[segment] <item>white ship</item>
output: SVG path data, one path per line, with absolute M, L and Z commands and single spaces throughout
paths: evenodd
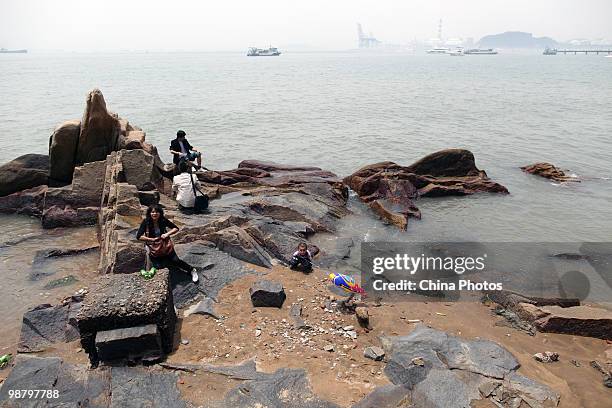
M 270 47 L 267 49 L 261 49 L 254 47 L 250 47 L 247 53 L 247 56 L 279 56 L 281 53 L 278 49 L 274 47 Z
M 426 51 L 427 54 L 447 54 L 450 52 L 450 48 L 440 47 L 436 47 Z
M 27 53 L 27 51 L 26 49 L 14 50 L 9 50 L 5 48 L 0 48 L 0 53 Z
M 463 48 L 457 48 L 457 49 L 450 51 L 447 53 L 451 56 L 464 56 L 465 54 Z
M 465 54 L 470 55 L 497 55 L 498 53 L 499 52 L 493 49 L 469 49 L 465 51 Z

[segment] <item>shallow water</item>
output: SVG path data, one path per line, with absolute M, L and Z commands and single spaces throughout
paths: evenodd
M 382 224 L 354 195 L 348 204 L 355 214 L 340 221 L 339 233 L 361 241 L 512 241 L 516 242 L 609 241 L 612 224 L 612 150 L 609 137 L 612 126 L 612 61 L 601 57 L 521 55 L 478 56 L 459 58 L 424 55 L 336 53 L 284 54 L 281 58 L 259 59 L 231 53 L 213 54 L 202 53 L 34 54 L 1 55 L 0 66 L 0 164 L 26 152 L 46 153 L 48 138 L 57 123 L 82 116 L 86 92 L 97 86 L 103 91 L 110 109 L 145 129 L 148 140 L 158 146 L 164 160 L 171 161 L 167 146 L 178 128 L 185 129 L 192 144 L 204 151 L 205 166 L 214 169 L 230 169 L 246 158 L 304 165 L 317 165 L 345 177 L 363 165 L 388 159 L 406 165 L 433 151 L 450 147 L 468 148 L 475 153 L 477 165 L 512 192 L 507 196 L 490 194 L 418 200 L 423 220 L 411 220 L 406 233 Z M 0 248 L 1 276 L 15 292 L 0 299 L 0 311 L 11 316 L 20 316 L 27 307 L 72 292 L 72 286 L 43 292 L 46 280 L 31 282 L 27 278 L 36 250 L 62 246 L 81 238 L 94 239 L 91 230 L 42 231 L 36 219 L 0 216 L 4 243 L 30 234 L 36 236 L 9 248 Z M 519 166 L 538 161 L 550 161 L 584 178 L 583 182 L 560 185 L 520 172 Z M 54 276 L 94 273 L 95 256 L 85 254 L 82 262 L 66 262 Z M 223 202 L 245 199 L 228 196 Z M 357 267 L 358 258 L 348 260 Z M 314 238 L 324 244 L 326 237 Z
M 259 159 L 298 164 L 318 165 L 344 176 L 369 163 L 388 159 L 406 165 L 430 152 L 449 147 L 468 148 L 475 153 L 477 165 L 510 190 L 511 196 L 481 194 L 473 197 L 419 200 L 424 219 L 412 222 L 406 234 L 391 234 L 399 240 L 437 239 L 442 240 L 555 241 L 608 240 L 612 229 L 612 150 L 609 137 L 612 121 L 612 61 L 603 57 L 520 55 L 474 56 L 460 58 L 426 55 L 335 53 L 284 54 L 280 58 L 258 59 L 236 54 L 179 53 L 65 54 L 3 55 L 0 64 L 0 144 L 0 163 L 27 152 L 45 152 L 51 130 L 61 121 L 82 116 L 85 94 L 93 87 L 101 87 L 110 109 L 147 130 L 147 139 L 158 146 L 163 158 L 171 160 L 166 147 L 178 128 L 185 129 L 192 144 L 204 151 L 206 167 L 229 170 L 245 159 Z M 537 161 L 550 161 L 588 179 L 582 183 L 559 186 L 521 172 L 517 167 Z M 388 236 L 376 222 L 364 234 Z
M 86 247 L 97 245 L 97 240 L 94 228 L 43 230 L 40 225 L 40 220 L 28 217 L 0 215 L 3 233 L 0 239 L 0 278 L 2 282 L 2 296 L 0 296 L 0 309 L 4 336 L 0 336 L 0 354 L 13 350 L 18 341 L 23 313 L 35 306 L 44 303 L 56 304 L 64 297 L 72 294 L 82 287 L 87 287 L 91 279 L 95 276 L 99 258 L 99 251 L 93 251 L 75 256 L 41 260 L 39 263 L 34 264 L 38 252 L 50 249 L 62 249 Z M 51 288 L 44 288 L 48 283 L 72 275 L 78 280 L 70 285 Z

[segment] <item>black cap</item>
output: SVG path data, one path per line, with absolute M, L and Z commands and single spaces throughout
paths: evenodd
M 186 135 L 186 133 L 182 130 L 178 130 L 177 133 L 177 137 L 185 137 Z

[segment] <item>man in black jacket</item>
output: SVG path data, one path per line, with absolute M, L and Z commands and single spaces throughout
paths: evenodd
M 188 162 L 192 162 L 197 159 L 197 164 L 196 169 L 200 170 L 201 166 L 201 153 L 196 149 L 192 147 L 186 138 L 186 133 L 182 130 L 178 130 L 176 139 L 171 140 L 170 151 L 173 155 L 173 161 L 176 166 L 179 162 L 183 160 Z

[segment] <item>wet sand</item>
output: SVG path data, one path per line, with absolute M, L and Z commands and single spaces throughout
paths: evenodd
M 383 303 L 377 306 L 367 298 L 373 331 L 367 332 L 359 327 L 354 315 L 339 315 L 324 311 L 326 300 L 341 298 L 330 291 L 326 278 L 328 271 L 317 269 L 308 275 L 277 266 L 270 270 L 249 265 L 269 278 L 282 282 L 288 296 L 282 308 L 252 308 L 248 288 L 261 276 L 247 276 L 229 285 L 221 291 L 215 310 L 225 318 L 220 321 L 202 315 L 190 315 L 179 320 L 178 349 L 166 359 L 169 363 L 182 364 L 206 363 L 215 365 L 236 364 L 249 359 L 255 359 L 258 370 L 268 372 L 284 367 L 306 369 L 314 392 L 321 397 L 347 408 L 368 394 L 377 386 L 390 383 L 383 372 L 385 364 L 365 358 L 362 353 L 367 346 L 381 346 L 380 336 L 406 335 L 416 326 L 408 320 L 417 319 L 427 325 L 461 337 L 490 339 L 506 347 L 521 362 L 519 373 L 549 386 L 561 394 L 560 407 L 604 407 L 610 402 L 612 390 L 603 387 L 601 375 L 588 364 L 592 360 L 606 361 L 605 351 L 612 346 L 603 340 L 574 336 L 540 333 L 534 337 L 503 325 L 504 320 L 493 313 L 492 308 L 477 301 L 456 303 L 432 302 L 409 302 Z M 39 298 L 39 286 L 43 281 L 21 288 L 24 295 L 15 299 L 5 322 L 7 329 L 0 340 L 1 353 L 15 352 L 23 312 L 38 303 L 55 303 L 64 296 L 86 286 L 94 276 L 90 263 L 80 261 L 80 283 L 53 290 Z M 240 382 L 221 375 L 199 371 L 195 374 L 180 372 L 179 387 L 185 398 L 197 405 L 203 405 L 220 399 Z M 67 344 L 58 344 L 38 356 L 59 356 L 71 362 L 87 364 L 88 360 L 78 340 Z M 288 310 L 294 302 L 303 305 L 303 319 L 314 328 L 303 335 L 293 327 Z M 558 352 L 561 361 L 550 364 L 537 363 L 531 355 L 548 350 Z M 348 325 L 354 325 L 358 335 L 356 340 L 334 334 L 318 332 Z M 12 270 L 13 279 L 24 274 L 25 268 Z M 81 231 L 79 237 L 84 243 L 91 232 Z M 10 369 L 0 370 L 0 382 L 8 375 Z M 334 344 L 334 352 L 324 351 L 324 346 Z M 15 262 L 18 254 L 14 254 L 4 263 Z M 59 235 L 53 237 L 54 246 L 62 239 Z M 57 273 L 48 279 L 55 279 L 64 275 Z M 180 344 L 179 339 L 189 340 L 187 345 Z M 570 360 L 577 360 L 581 367 L 576 367 Z M 477 406 L 487 406 L 487 402 L 479 402 Z M 256 336 L 258 327 L 262 334 Z M 178 315 L 183 316 L 184 308 Z
M 364 347 L 380 344 L 379 336 L 407 335 L 415 326 L 409 319 L 420 319 L 424 324 L 461 337 L 489 339 L 501 344 L 514 354 L 521 364 L 519 373 L 550 386 L 561 395 L 560 407 L 604 407 L 610 402 L 612 391 L 604 387 L 601 375 L 588 364 L 592 360 L 606 361 L 605 350 L 612 346 L 602 340 L 582 337 L 541 333 L 533 337 L 508 327 L 496 325 L 504 320 L 495 315 L 490 307 L 478 302 L 447 303 L 429 302 L 384 303 L 378 307 L 369 307 L 373 329 L 368 333 L 359 328 L 355 316 L 328 314 L 321 306 L 331 294 L 324 279 L 328 272 L 318 270 L 309 276 L 277 266 L 266 277 L 283 282 L 288 297 L 282 309 L 252 307 L 247 289 L 258 277 L 249 276 L 225 288 L 220 295 L 216 311 L 227 318 L 221 323 L 204 316 L 192 315 L 182 319 L 181 338 L 190 340 L 188 345 L 180 345 L 178 350 L 168 358 L 168 362 L 185 363 L 235 364 L 250 358 L 255 358 L 259 370 L 270 372 L 283 367 L 306 368 L 315 394 L 343 406 L 350 406 L 372 391 L 377 386 L 389 383 L 383 371 L 385 363 L 372 361 L 363 356 Z M 306 322 L 313 326 L 328 329 L 338 326 L 354 325 L 358 333 L 357 340 L 326 334 L 310 336 L 313 348 L 283 336 L 284 332 L 293 339 L 301 338 L 299 331 L 291 328 L 288 311 L 292 303 L 302 303 Z M 200 405 L 211 397 L 202 393 L 198 375 L 185 375 L 190 378 L 180 387 L 187 398 Z M 561 356 L 559 362 L 548 364 L 536 362 L 531 355 L 548 350 L 558 352 Z M 333 344 L 336 350 L 330 353 L 322 349 L 327 344 Z M 262 330 L 260 337 L 254 336 L 257 326 Z M 580 367 L 573 365 L 570 360 L 578 360 Z M 222 389 L 217 389 L 218 395 L 223 395 Z

